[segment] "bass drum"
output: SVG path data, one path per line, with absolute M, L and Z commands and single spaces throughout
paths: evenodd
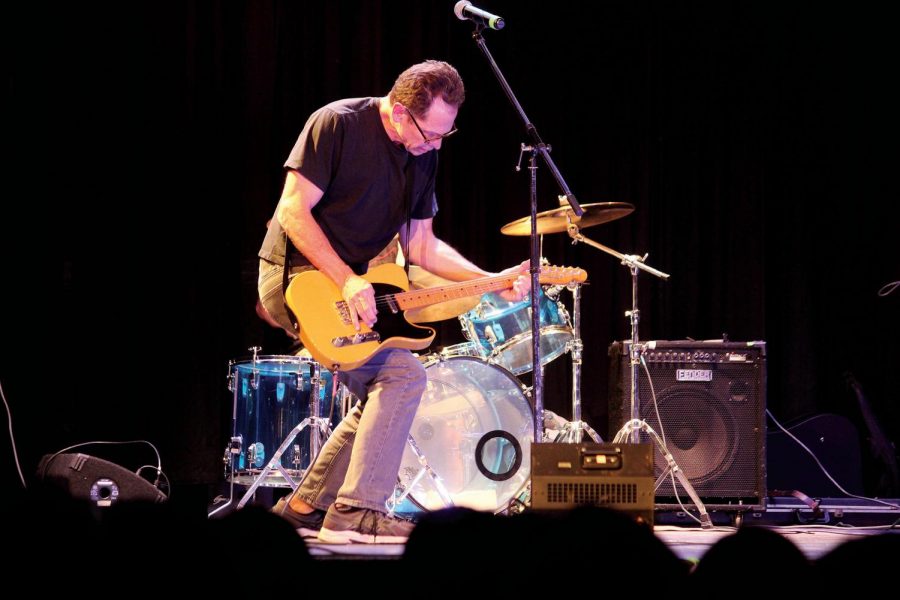
M 533 440 L 533 411 L 519 381 L 505 369 L 476 358 L 464 356 L 448 357 L 435 356 L 426 366 L 427 387 L 411 427 L 410 435 L 434 472 L 441 480 L 453 504 L 483 511 L 502 512 L 524 491 L 530 476 L 530 446 Z M 429 475 L 418 476 L 422 468 L 414 452 L 407 443 L 399 474 L 400 489 L 409 491 L 408 499 L 419 509 L 437 510 L 448 506 Z

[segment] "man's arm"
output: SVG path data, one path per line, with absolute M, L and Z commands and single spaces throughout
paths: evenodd
M 494 275 L 484 270 L 469 261 L 448 244 L 436 237 L 433 231 L 432 218 L 422 220 L 412 219 L 409 243 L 409 259 L 411 263 L 419 265 L 428 271 L 451 281 L 465 281 Z M 406 231 L 401 229 L 401 236 Z
M 352 270 L 337 254 L 310 212 L 322 198 L 324 192 L 297 171 L 290 168 L 287 173 L 285 185 L 276 212 L 276 218 L 295 246 L 318 270 L 330 278 L 342 291 L 343 299 L 347 302 L 354 325 L 358 330 L 358 317 L 370 326 L 376 321 L 376 312 L 373 287 L 367 281 L 354 274 Z
M 409 260 L 430 272 L 452 281 L 464 281 L 496 275 L 482 269 L 465 258 L 457 250 L 434 235 L 432 219 L 418 220 L 412 219 L 409 243 Z M 524 274 L 516 280 L 512 289 L 502 292 L 501 295 L 508 300 L 517 301 L 522 299 L 530 290 L 530 281 L 527 276 L 528 272 L 528 260 L 519 265 L 505 270 L 501 274 L 520 273 Z

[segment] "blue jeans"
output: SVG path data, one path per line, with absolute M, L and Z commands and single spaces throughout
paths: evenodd
M 325 510 L 336 501 L 346 505 L 386 512 L 386 501 L 394 492 L 408 435 L 427 382 L 424 366 L 408 350 L 390 349 L 379 353 L 363 366 L 339 374 L 340 381 L 364 401 L 344 418 L 324 445 L 297 492 L 298 496 L 316 508 Z M 276 320 L 289 322 L 283 307 L 282 296 L 274 291 L 276 286 L 280 292 L 283 269 L 262 260 L 259 289 L 263 304 Z

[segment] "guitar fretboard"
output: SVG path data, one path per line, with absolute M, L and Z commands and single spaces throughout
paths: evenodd
M 519 274 L 513 274 L 464 282 L 438 287 L 399 293 L 392 295 L 399 309 L 406 310 L 423 307 L 450 300 L 468 297 L 510 288 Z

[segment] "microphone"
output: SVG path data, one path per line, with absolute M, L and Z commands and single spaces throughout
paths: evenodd
M 454 7 L 454 14 L 461 20 L 470 20 L 480 25 L 488 27 L 495 30 L 500 30 L 506 25 L 501 17 L 490 13 L 475 7 L 467 0 L 460 0 Z

